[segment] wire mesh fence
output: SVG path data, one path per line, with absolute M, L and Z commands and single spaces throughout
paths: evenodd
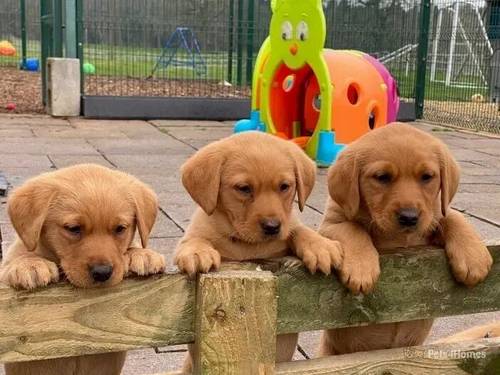
M 22 6 L 21 0 L 0 0 L 0 42 L 4 48 L 0 48 L 0 112 L 31 113 L 39 113 L 44 111 L 41 101 L 41 82 L 39 70 L 40 66 L 40 15 L 39 0 L 24 0 L 24 23 L 21 10 Z M 19 70 L 22 65 L 28 70 Z
M 268 4 L 252 8 L 254 20 L 250 18 L 246 1 L 220 0 L 199 1 L 167 0 L 148 0 L 134 1 L 112 0 L 90 0 L 85 2 L 84 17 L 84 61 L 96 71 L 86 77 L 86 93 L 92 95 L 145 96 L 183 96 L 234 97 L 249 96 L 253 59 L 258 51 L 258 47 L 265 37 L 262 31 L 265 23 L 260 21 L 268 12 Z
M 477 130 L 500 133 L 500 1 L 496 0 L 486 3 L 482 1 L 474 0 L 466 2 L 458 1 L 436 2 L 432 9 L 432 13 L 427 70 L 427 86 L 424 110 L 424 119 Z
M 267 36 L 271 13 L 269 1 L 259 0 L 127 0 L 86 0 L 84 14 L 84 60 L 94 68 L 96 72 L 86 77 L 86 93 L 90 95 L 149 96 L 174 96 L 249 97 L 253 65 L 260 46 Z M 415 75 L 415 50 L 418 36 L 417 24 L 420 2 L 416 0 L 384 2 L 377 0 L 363 2 L 358 0 L 338 1 L 324 1 L 328 30 L 327 47 L 346 49 L 359 49 L 386 60 L 389 68 L 398 79 L 401 95 L 409 101 L 414 97 Z
M 0 53 L 0 67 L 19 67 L 21 63 L 23 47 L 22 32 L 23 25 L 21 14 L 21 2 L 17 0 L 0 0 L 0 41 L 7 42 L 13 46 L 14 50 L 12 54 L 6 53 Z M 26 58 L 40 58 L 40 9 L 38 0 L 25 0 L 25 21 L 24 25 L 26 32 Z
M 82 36 L 85 68 L 85 94 L 104 96 L 184 96 L 240 98 L 249 96 L 253 65 L 261 44 L 267 36 L 271 13 L 269 0 L 83 0 Z M 474 129 L 500 133 L 500 0 L 471 0 L 465 1 L 433 0 L 429 33 L 424 115 L 427 120 Z M 421 0 L 323 0 L 327 23 L 326 47 L 338 49 L 358 49 L 379 58 L 397 79 L 400 95 L 404 101 L 414 101 L 415 95 Z M 22 43 L 21 0 L 0 0 L 0 39 L 10 42 L 17 52 L 12 56 L 0 55 L 0 76 L 14 75 L 22 57 Z M 26 0 L 26 58 L 40 58 L 40 5 L 38 0 Z

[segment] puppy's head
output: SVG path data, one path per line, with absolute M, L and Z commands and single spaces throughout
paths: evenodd
M 347 218 L 352 221 L 357 217 L 366 217 L 371 225 L 375 225 L 380 230 L 391 233 L 418 231 L 423 234 L 433 229 L 442 215 L 446 215 L 450 203 L 458 188 L 459 176 L 459 168 L 447 147 L 439 140 L 426 133 L 404 124 L 393 124 L 369 133 L 352 144 L 341 155 L 336 163 L 330 168 L 328 178 L 330 195 L 343 209 Z
M 215 212 L 224 216 L 230 224 L 231 237 L 249 243 L 254 243 L 277 239 L 286 239 L 289 235 L 289 221 L 294 198 L 296 195 L 301 211 L 314 185 L 316 166 L 299 147 L 292 143 L 260 132 L 250 132 L 232 136 L 206 146 L 189 159 L 182 167 L 182 182 L 191 196 L 207 214 L 211 215 Z
M 34 251 L 38 246 L 57 258 L 62 269 L 70 282 L 78 287 L 107 286 L 114 285 L 120 282 L 128 268 L 123 255 L 130 246 L 137 228 L 140 235 L 143 247 L 147 246 L 148 238 L 156 218 L 158 204 L 156 196 L 148 187 L 132 176 L 95 165 L 78 165 L 42 175 L 30 180 L 14 191 L 9 200 L 8 212 L 15 229 L 29 251 Z

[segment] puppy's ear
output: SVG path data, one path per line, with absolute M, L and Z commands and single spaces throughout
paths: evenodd
M 359 178 L 359 166 L 356 159 L 356 152 L 348 149 L 341 153 L 338 159 L 330 168 L 328 172 L 328 187 L 330 196 L 344 211 L 345 215 L 348 220 L 353 220 L 359 210 L 360 201 Z
M 185 162 L 181 168 L 182 182 L 185 188 L 196 203 L 210 216 L 215 211 L 217 204 L 220 186 L 220 182 L 224 157 L 220 144 L 216 142 L 201 149 Z
M 159 207 L 157 195 L 148 186 L 137 180 L 132 184 L 132 192 L 133 198 L 136 208 L 136 216 L 137 226 L 141 240 L 142 247 L 147 249 L 149 236 L 155 223 Z
M 12 195 L 8 198 L 8 213 L 14 228 L 26 247 L 28 251 L 34 251 L 39 241 L 43 225 L 46 219 L 50 205 L 57 192 L 56 186 L 48 183 L 38 178 L 34 178 L 13 191 Z
M 457 163 L 453 157 L 447 146 L 443 144 L 444 145 L 440 145 L 439 152 L 440 170 L 441 208 L 443 216 L 446 216 L 450 204 L 458 189 L 460 174 L 460 169 Z
M 314 187 L 316 176 L 316 165 L 307 155 L 304 151 L 294 144 L 291 144 L 292 148 L 292 155 L 295 165 L 295 174 L 298 203 L 300 211 L 303 211 L 306 202 Z

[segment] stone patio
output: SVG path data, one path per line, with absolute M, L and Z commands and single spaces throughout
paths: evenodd
M 180 183 L 179 166 L 200 147 L 232 133 L 232 123 L 227 122 L 157 121 L 106 121 L 79 119 L 62 120 L 46 117 L 0 115 L 0 171 L 4 173 L 11 187 L 16 187 L 28 178 L 37 174 L 78 163 L 96 163 L 129 172 L 151 185 L 159 196 L 161 211 L 152 235 L 151 246 L 162 252 L 171 264 L 174 246 L 183 233 L 195 206 Z M 486 240 L 500 240 L 500 139 L 474 133 L 461 132 L 419 122 L 414 125 L 432 133 L 447 143 L 462 166 L 462 178 L 459 192 L 455 198 L 453 206 L 465 213 Z M 185 353 L 155 353 L 152 349 L 130 352 L 124 374 L 147 374 L 176 369 Z M 319 224 L 327 195 L 326 170 L 322 169 L 318 174 L 318 180 L 314 191 L 302 216 L 304 222 L 315 229 Z M 440 319 L 435 323 L 431 340 L 478 323 L 500 318 L 500 313 Z M 6 248 L 15 236 L 5 211 L 6 198 L 2 198 L 0 213 L 0 229 L 3 241 L 2 248 Z M 306 333 L 301 336 L 301 344 L 309 354 L 313 354 L 317 339 L 317 333 Z

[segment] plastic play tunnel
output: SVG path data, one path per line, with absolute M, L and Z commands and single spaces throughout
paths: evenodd
M 396 116 L 399 108 L 399 100 L 395 81 L 383 65 L 375 59 L 364 53 L 356 51 L 337 51 L 325 49 L 324 54 L 333 87 L 332 116 L 332 129 L 336 134 L 336 141 L 343 144 L 347 144 L 355 140 L 371 130 L 380 127 L 396 120 Z M 319 117 L 320 105 L 324 105 L 319 98 L 319 86 L 316 77 L 312 76 L 306 88 L 304 107 L 304 125 L 307 132 L 313 132 Z

